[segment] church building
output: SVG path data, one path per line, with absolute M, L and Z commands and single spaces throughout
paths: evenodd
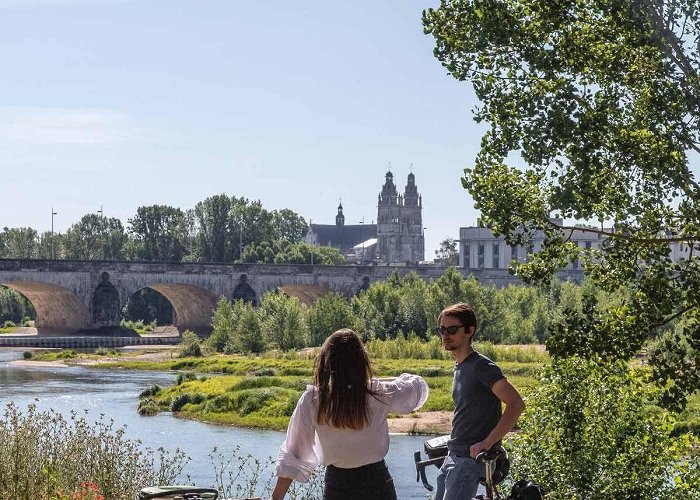
M 424 238 L 422 220 L 422 198 L 418 193 L 414 174 L 410 172 L 403 194 L 399 194 L 393 181 L 393 175 L 390 170 L 385 177 L 385 182 L 378 197 L 377 214 L 377 223 L 346 225 L 342 204 L 339 204 L 334 225 L 310 224 L 306 239 L 308 243 L 321 246 L 331 246 L 337 248 L 345 255 L 349 262 L 387 264 L 405 263 L 414 264 L 424 260 Z

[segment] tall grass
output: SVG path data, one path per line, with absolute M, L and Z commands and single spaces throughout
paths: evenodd
M 366 347 L 372 359 L 435 359 L 439 360 L 452 359 L 452 355 L 442 347 L 440 339 L 436 337 L 432 337 L 425 342 L 414 335 L 407 338 L 401 338 L 386 340 L 373 340 L 367 343 Z M 544 363 L 549 360 L 549 356 L 541 346 L 535 345 L 512 345 L 494 344 L 487 342 L 476 342 L 473 347 L 486 356 L 497 362 L 505 361 L 527 363 Z
M 133 499 L 143 486 L 173 483 L 187 462 L 185 454 L 178 450 L 169 454 L 163 449 L 142 448 L 140 442 L 126 439 L 123 428 L 114 428 L 113 423 L 101 417 L 91 424 L 86 418 L 73 413 L 68 420 L 55 411 L 41 412 L 32 404 L 24 412 L 10 402 L 6 407 L 0 423 L 0 497 L 18 500 L 43 499 L 82 498 L 88 488 L 96 495 L 112 500 Z

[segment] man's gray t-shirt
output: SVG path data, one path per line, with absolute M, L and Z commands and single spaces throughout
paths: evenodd
M 455 405 L 452 427 L 451 437 L 448 443 L 448 450 L 458 453 L 469 453 L 470 446 L 483 440 L 496 425 L 502 414 L 501 401 L 492 393 L 492 384 L 505 377 L 500 369 L 492 360 L 475 351 L 455 367 L 452 394 Z

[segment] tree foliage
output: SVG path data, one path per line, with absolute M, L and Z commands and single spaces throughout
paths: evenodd
M 335 293 L 330 293 L 318 299 L 307 315 L 308 327 L 308 346 L 320 346 L 332 333 L 341 328 L 355 328 L 356 321 L 348 301 L 345 297 Z
M 459 263 L 459 254 L 457 246 L 457 241 L 453 238 L 447 238 L 441 242 L 439 248 L 435 251 L 436 261 L 444 265 L 451 266 L 457 266 Z
M 28 227 L 14 228 L 10 228 L 4 227 L 2 233 L 0 233 L 0 257 L 4 258 L 21 259 L 25 259 L 38 258 L 38 234 L 36 230 Z
M 97 260 L 124 260 L 124 248 L 127 240 L 127 236 L 119 219 L 103 217 L 97 214 L 86 214 L 76 223 L 71 226 L 61 238 L 61 257 L 68 259 Z
M 680 498 L 697 499 L 700 485 L 700 468 L 693 456 L 697 440 L 689 435 L 674 436 L 674 416 L 659 407 L 659 392 L 648 380 L 648 369 L 632 369 L 624 362 L 572 357 L 565 359 L 555 359 L 544 375 L 542 382 L 528 398 L 528 409 L 519 421 L 520 431 L 511 438 L 508 444 L 514 469 L 512 477 L 528 477 L 540 483 L 550 499 L 600 500 L 616 498 L 637 499 Z
M 186 246 L 185 237 L 187 233 L 186 220 L 184 212 L 178 208 L 162 205 L 140 206 L 135 216 L 129 220 L 130 245 L 128 251 L 131 258 L 139 260 L 156 261 L 181 261 L 185 253 Z
M 245 247 L 242 258 L 242 262 L 259 263 L 292 264 L 337 265 L 345 264 L 345 259 L 341 252 L 334 248 L 317 246 L 301 241 L 294 243 L 285 238 L 280 239 L 263 241 L 258 244 L 250 244 Z
M 27 298 L 11 288 L 0 286 L 0 328 L 8 321 L 18 325 L 26 318 L 36 318 L 36 313 L 34 308 Z
M 264 336 L 268 343 L 284 351 L 301 348 L 306 345 L 306 310 L 297 297 L 290 297 L 281 291 L 277 291 L 263 296 L 259 313 L 261 320 L 261 325 Z
M 654 363 L 656 379 L 667 387 L 681 388 L 666 399 L 681 407 L 686 393 L 700 389 L 700 330 L 696 327 L 700 312 L 700 260 L 697 255 L 700 232 L 700 191 L 689 160 L 700 151 L 700 51 L 700 11 L 694 1 L 627 0 L 589 1 L 559 0 L 543 2 L 532 0 L 442 0 L 440 7 L 424 11 L 424 30 L 435 37 L 435 55 L 455 78 L 470 81 L 480 102 L 474 119 L 488 125 L 473 167 L 466 169 L 463 184 L 469 191 L 486 224 L 512 244 L 526 245 L 536 231 L 546 237 L 542 250 L 529 261 L 514 268 L 525 280 L 545 282 L 556 269 L 579 257 L 584 260 L 587 274 L 605 291 L 628 290 L 625 300 L 608 311 L 593 303 L 590 321 L 572 315 L 568 348 L 560 338 L 557 345 L 569 354 L 592 349 L 607 359 L 626 359 L 639 349 L 653 330 L 681 316 L 695 319 L 669 341 L 693 347 L 685 363 Z M 594 222 L 576 229 L 597 233 L 604 243 L 600 251 L 588 253 L 568 240 L 574 227 L 560 226 L 549 220 L 554 213 L 564 218 Z M 595 345 L 575 343 L 577 334 L 599 339 Z

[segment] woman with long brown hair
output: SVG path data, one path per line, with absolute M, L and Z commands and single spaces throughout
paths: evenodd
M 384 461 L 389 445 L 387 417 L 389 413 L 405 414 L 420 408 L 428 397 L 429 389 L 424 379 L 416 375 L 404 374 L 390 381 L 373 378 L 370 360 L 360 338 L 351 329 L 342 329 L 333 333 L 323 344 L 315 362 L 313 385 L 309 385 L 300 398 L 288 426 L 286 438 L 281 447 L 276 468 L 277 481 L 271 500 L 282 500 L 293 480 L 306 482 L 317 465 L 326 465 L 324 493 L 323 500 L 379 499 L 384 500 L 396 499 L 393 480 Z

